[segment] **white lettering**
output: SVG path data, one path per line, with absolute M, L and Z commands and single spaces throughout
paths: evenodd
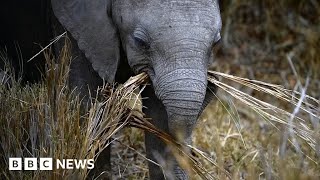
M 66 165 L 66 169 L 73 169 L 73 159 L 67 159 L 66 162 L 67 162 Z
M 94 159 L 89 159 L 87 162 L 87 169 L 93 169 L 94 167 Z
M 58 159 L 56 161 L 56 169 L 61 169 L 59 168 L 64 169 L 66 168 L 65 159 L 62 160 L 62 161 Z
M 85 169 L 87 160 L 80 160 L 74 159 L 74 162 L 76 169 L 80 169 L 81 166 L 81 169 Z

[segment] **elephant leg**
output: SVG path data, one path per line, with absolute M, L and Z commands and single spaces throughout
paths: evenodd
M 109 146 L 104 149 L 96 160 L 94 169 L 90 171 L 89 175 L 89 179 L 96 179 L 98 176 L 99 178 L 97 179 L 104 179 L 111 180 L 112 178 L 112 172 L 110 158 L 111 160 L 111 143 Z
M 72 52 L 72 61 L 70 66 L 69 81 L 69 85 L 71 89 L 75 89 L 82 99 L 82 104 L 84 112 L 89 108 L 91 96 L 90 98 L 89 90 L 93 98 L 96 94 L 96 90 L 98 86 L 102 84 L 102 80 L 100 79 L 98 75 L 93 69 L 90 62 L 86 59 L 85 55 L 81 52 L 77 45 L 76 41 L 69 34 L 68 38 L 71 40 Z M 111 144 L 105 149 L 104 149 L 98 157 L 95 162 L 95 168 L 89 173 L 89 177 L 95 177 L 99 176 L 100 178 L 107 179 L 111 179 L 111 164 L 110 160 Z
M 98 86 L 102 85 L 102 80 L 99 76 L 93 69 L 91 64 L 86 58 L 83 52 L 81 52 L 77 45 L 75 40 L 71 37 L 68 37 L 71 39 L 72 45 L 72 61 L 70 65 L 69 82 L 70 87 L 72 88 L 76 88 L 77 92 L 79 93 L 81 97 L 83 97 L 85 102 L 89 100 L 91 98 L 89 92 L 89 90 L 91 94 L 94 98 L 95 97 Z
M 76 89 L 79 94 L 83 99 L 83 105 L 85 106 L 89 105 L 90 101 L 90 97 L 89 90 L 94 98 L 96 94 L 96 90 L 98 86 L 102 84 L 102 80 L 98 75 L 93 69 L 91 64 L 86 58 L 83 52 L 81 52 L 77 45 L 76 41 L 69 35 L 72 44 L 72 53 L 73 59 L 70 66 L 69 83 L 70 87 Z M 104 149 L 98 157 L 95 162 L 95 168 L 89 173 L 89 177 L 98 177 L 104 179 L 111 179 L 111 162 L 110 158 L 111 148 L 111 144 Z M 84 107 L 85 109 L 88 107 Z
M 168 133 L 168 123 L 167 114 L 165 108 L 159 99 L 155 96 L 154 91 L 151 85 L 144 90 L 142 94 L 143 98 L 143 105 L 147 107 L 144 108 L 144 112 L 148 117 L 152 118 L 152 123 L 158 128 Z M 145 142 L 147 157 L 149 159 L 160 164 L 162 160 L 163 161 L 167 158 L 164 156 L 166 153 L 166 146 L 161 140 L 151 133 L 145 132 Z M 148 162 L 149 170 L 149 175 L 151 180 L 160 180 L 165 179 L 163 173 L 162 168 L 152 162 Z
M 69 82 L 69 87 L 76 90 L 75 92 L 79 94 L 82 99 L 82 108 L 85 113 L 87 109 L 91 99 L 89 91 L 90 91 L 93 98 L 96 94 L 95 90 L 101 85 L 103 84 L 102 80 L 99 76 L 93 69 L 91 63 L 87 59 L 82 51 L 78 47 L 76 40 L 68 32 L 68 37 L 71 43 L 71 52 L 72 60 L 70 65 Z M 110 159 L 111 145 L 110 145 L 100 154 L 95 163 L 95 168 L 89 172 L 89 177 L 92 178 L 97 177 L 105 179 L 111 179 L 111 166 Z M 53 27 L 54 35 L 57 36 L 63 33 L 65 30 L 59 22 L 53 17 Z M 64 46 L 65 41 L 62 39 L 55 43 L 55 52 L 56 56 L 58 56 L 62 47 Z
M 69 81 L 69 86 L 72 90 L 75 88 L 77 93 L 79 93 L 80 97 L 84 98 L 84 101 L 88 101 L 92 97 L 89 97 L 89 90 L 94 97 L 96 88 L 103 84 L 102 80 L 92 67 L 92 65 L 87 59 L 84 54 L 79 48 L 76 40 L 72 36 L 68 31 L 67 36 L 71 43 L 71 58 L 72 58 L 70 66 Z M 53 15 L 52 20 L 52 24 L 53 34 L 55 37 L 60 35 L 66 31 L 56 18 Z M 62 38 L 54 44 L 54 49 L 57 56 L 59 55 L 61 50 L 65 44 L 65 40 Z

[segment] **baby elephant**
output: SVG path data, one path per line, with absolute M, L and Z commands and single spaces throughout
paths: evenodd
M 220 40 L 221 20 L 218 0 L 51 0 L 52 8 L 55 16 L 59 22 L 72 36 L 74 40 L 73 51 L 75 59 L 72 64 L 70 78 L 71 84 L 86 91 L 88 84 L 94 89 L 102 79 L 108 82 L 120 81 L 128 77 L 131 71 L 135 73 L 146 72 L 150 77 L 152 84 L 143 93 L 144 99 L 142 104 L 146 107 L 144 111 L 156 126 L 172 135 L 179 141 L 190 144 L 192 131 L 199 115 L 212 97 L 207 90 L 207 68 L 213 61 L 212 48 L 216 42 Z M 158 138 L 147 132 L 145 136 L 146 142 L 147 157 L 160 164 L 164 164 L 169 167 L 159 167 L 153 163 L 149 163 L 150 179 L 188 179 L 186 172 L 180 167 L 170 151 Z

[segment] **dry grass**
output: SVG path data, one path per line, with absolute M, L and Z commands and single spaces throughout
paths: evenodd
M 28 85 L 23 87 L 12 78 L 1 86 L 1 145 L 3 164 L 2 177 L 9 179 L 41 179 L 47 177 L 54 179 L 69 178 L 85 179 L 89 172 L 85 170 L 71 170 L 37 171 L 31 172 L 21 171 L 17 173 L 7 170 L 8 164 L 8 157 L 52 157 L 56 159 L 70 158 L 79 159 L 96 159 L 102 150 L 112 142 L 121 142 L 111 137 L 127 126 L 136 127 L 140 129 L 154 133 L 171 147 L 179 162 L 190 174 L 193 178 L 210 179 L 254 178 L 261 177 L 268 179 L 276 177 L 285 177 L 289 175 L 283 171 L 278 171 L 277 166 L 287 165 L 287 161 L 303 163 L 303 168 L 308 168 L 314 175 L 307 174 L 306 177 L 319 177 L 318 169 L 319 133 L 314 122 L 319 122 L 319 101 L 307 95 L 303 92 L 290 91 L 280 86 L 234 76 L 214 71 L 208 71 L 208 80 L 217 85 L 224 92 L 229 94 L 251 110 L 255 112 L 266 125 L 271 125 L 272 129 L 262 128 L 262 132 L 254 136 L 242 128 L 247 125 L 242 121 L 238 113 L 239 105 L 230 101 L 226 103 L 226 99 L 218 98 L 222 106 L 215 108 L 214 116 L 222 118 L 231 118 L 228 122 L 223 122 L 207 121 L 201 132 L 195 133 L 195 142 L 200 148 L 184 145 L 177 142 L 169 135 L 158 130 L 144 118 L 143 113 L 135 106 L 141 106 L 138 94 L 134 93 L 139 87 L 147 82 L 147 74 L 140 74 L 130 79 L 124 85 L 106 85 L 97 91 L 96 97 L 91 103 L 88 110 L 82 110 L 80 98 L 67 88 L 67 78 L 69 70 L 70 57 L 67 45 L 59 57 L 60 65 L 56 64 L 50 53 L 46 53 L 48 67 L 45 76 L 45 81 L 40 84 Z M 277 98 L 293 105 L 295 109 L 292 113 L 274 105 L 260 100 L 234 88 L 223 81 L 216 81 L 218 76 Z M 124 172 L 119 169 L 113 170 L 120 173 L 113 176 L 137 178 L 147 177 L 146 158 L 134 148 L 124 145 L 130 150 L 135 152 L 141 159 L 140 171 L 132 172 L 127 163 Z M 270 148 L 273 142 L 269 142 L 263 131 L 278 133 L 276 146 Z M 306 112 L 301 116 L 296 115 L 299 110 Z M 115 162 L 122 164 L 127 160 L 121 159 Z M 224 161 L 228 156 L 232 157 L 229 162 Z M 270 153 L 276 148 L 279 153 Z M 257 118 L 254 123 L 262 123 Z M 292 168 L 292 164 L 289 165 L 288 172 Z M 293 166 L 300 171 L 305 170 Z M 228 130 L 222 134 L 218 132 Z M 227 149 L 230 145 L 234 149 Z M 251 123 L 249 128 L 254 128 Z
M 191 154 L 187 146 L 177 142 L 169 135 L 157 129 L 146 119 L 141 111 L 135 107 L 139 106 L 139 94 L 134 93 L 140 86 L 146 83 L 148 79 L 147 75 L 143 73 L 131 78 L 125 83 L 121 85 L 105 85 L 97 90 L 96 98 L 87 106 L 84 105 L 76 94 L 67 87 L 67 82 L 71 58 L 68 45 L 66 45 L 58 58 L 59 65 L 50 53 L 46 52 L 47 65 L 45 77 L 43 83 L 23 86 L 12 77 L 5 81 L 1 85 L 1 104 L 0 117 L 1 139 L 0 143 L 1 151 L 1 177 L 7 179 L 84 179 L 88 177 L 89 173 L 88 169 L 80 170 L 66 170 L 53 168 L 53 171 L 8 171 L 8 161 L 9 157 L 51 157 L 54 159 L 97 159 L 100 153 L 113 141 L 112 137 L 122 129 L 127 126 L 137 127 L 140 129 L 154 133 L 172 148 L 184 167 L 188 169 L 192 172 L 206 178 L 205 170 Z M 7 69 L 4 73 L 9 76 L 11 70 Z M 103 173 L 111 173 L 109 172 L 102 172 L 98 177 L 103 177 Z
M 218 51 L 214 69 L 219 72 L 224 72 L 235 76 L 220 74 L 223 80 L 219 83 L 221 88 L 218 94 L 219 100 L 208 107 L 200 119 L 198 128 L 194 134 L 195 145 L 215 158 L 219 166 L 224 168 L 232 174 L 233 179 L 319 179 L 320 174 L 319 167 L 319 144 L 320 140 L 319 123 L 320 75 L 318 70 L 320 66 L 320 53 L 318 49 L 320 41 L 319 2 L 311 0 L 307 1 L 252 1 L 227 0 L 222 2 L 223 24 L 222 45 Z M 206 167 L 219 175 L 219 171 L 210 165 Z M 253 80 L 258 80 L 275 84 L 281 84 L 281 86 L 262 83 Z M 237 77 L 245 77 L 251 80 L 245 80 Z M 263 102 L 258 102 L 252 98 L 257 98 Z M 311 95 L 314 99 L 309 99 L 307 94 Z M 224 176 L 218 176 L 218 179 L 224 179 Z M 295 92 L 286 90 L 292 88 Z M 245 102 L 252 104 L 248 107 Z M 258 90 L 255 85 L 261 86 Z M 312 113 L 305 112 L 304 109 Z
M 276 97 L 281 101 L 294 104 L 294 108 L 291 113 L 272 104 L 275 103 L 267 103 L 231 87 L 225 81 L 219 82 L 212 76 L 209 80 L 213 82 L 221 89 L 218 98 L 218 103 L 211 105 L 210 109 L 215 109 L 214 113 L 206 111 L 203 115 L 200 127 L 205 127 L 198 130 L 195 134 L 194 141 L 209 154 L 216 159 L 219 166 L 225 168 L 232 175 L 233 179 L 243 178 L 246 179 L 256 179 L 260 178 L 267 179 L 292 179 L 293 177 L 299 179 L 316 179 L 320 176 L 319 165 L 319 135 L 318 126 L 313 122 L 319 122 L 319 101 L 310 97 L 305 94 L 289 91 L 280 86 L 233 76 L 209 70 L 209 74 L 214 74 L 242 85 L 249 87 L 266 95 Z M 218 170 L 209 166 L 208 168 L 215 172 Z M 222 174 L 218 179 L 223 179 L 226 177 Z M 298 113 L 298 111 L 308 111 L 305 113 Z M 293 169 L 297 174 L 292 174 Z M 313 103 L 309 104 L 311 98 Z
M 111 142 L 113 143 L 112 163 L 113 177 L 117 179 L 146 179 L 148 175 L 143 140 L 143 132 L 139 128 L 158 134 L 165 142 L 175 149 L 178 160 L 191 174 L 194 179 L 320 179 L 320 140 L 319 121 L 320 113 L 319 102 L 320 96 L 319 92 L 320 86 L 319 78 L 320 56 L 318 49 L 320 41 L 319 3 L 315 0 L 305 1 L 249 1 L 229 0 L 222 3 L 224 21 L 222 48 L 217 52 L 216 71 L 209 71 L 209 81 L 216 84 L 220 89 L 217 95 L 218 100 L 210 104 L 202 115 L 193 137 L 194 147 L 177 143 L 168 135 L 157 130 L 145 119 L 139 109 L 134 108 L 140 102 L 136 93 L 139 85 L 144 83 L 147 78 L 143 73 L 121 85 L 106 85 L 98 91 L 96 98 L 92 100 L 87 109 L 81 108 L 81 99 L 66 86 L 70 56 L 66 46 L 59 59 L 62 63 L 58 65 L 51 55 L 47 53 L 47 69 L 43 83 L 21 87 L 19 81 L 12 77 L 9 68 L 1 74 L 0 97 L 0 177 L 7 179 L 68 179 L 73 178 L 84 179 L 88 174 L 88 170 L 68 170 L 11 172 L 7 170 L 8 157 L 14 156 L 21 157 L 51 157 L 55 159 L 70 158 L 80 159 L 97 157 L 102 150 Z M 213 76 L 219 76 L 222 81 L 217 81 Z M 193 155 L 189 154 L 188 148 L 192 149 Z M 129 125 L 137 128 L 122 128 Z M 2 59 L 7 58 L 2 54 Z
M 55 169 L 52 171 L 8 171 L 8 157 L 51 157 L 54 159 L 96 159 L 99 154 L 105 147 L 109 145 L 112 135 L 128 124 L 130 118 L 132 113 L 137 114 L 134 110 L 127 109 L 134 90 L 139 87 L 140 84 L 147 79 L 147 75 L 141 75 L 127 81 L 127 83 L 116 88 L 107 85 L 98 90 L 97 97 L 91 104 L 88 110 L 85 110 L 78 96 L 67 87 L 68 81 L 69 64 L 71 59 L 68 46 L 65 46 L 58 60 L 61 63 L 57 64 L 51 53 L 45 53 L 47 61 L 47 65 L 45 77 L 43 83 L 23 86 L 12 77 L 2 81 L 0 89 L 1 94 L 0 125 L 1 168 L 0 177 L 8 179 L 85 179 L 88 175 L 88 170 L 71 170 Z M 4 77 L 10 77 L 10 69 L 6 69 Z

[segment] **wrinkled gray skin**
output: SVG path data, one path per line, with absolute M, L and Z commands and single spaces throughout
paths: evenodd
M 178 140 L 190 144 L 192 130 L 201 111 L 210 100 L 212 96 L 207 93 L 207 68 L 212 60 L 212 47 L 220 38 L 221 22 L 218 4 L 217 0 L 93 0 L 51 0 L 54 13 L 58 20 L 71 34 L 76 41 L 80 50 L 73 50 L 78 56 L 71 68 L 71 82 L 75 86 L 84 87 L 88 84 L 94 86 L 94 75 L 90 75 L 90 71 L 81 52 L 85 54 L 86 59 L 90 61 L 94 70 L 98 73 L 100 77 L 109 82 L 115 81 L 116 71 L 124 58 L 136 74 L 143 71 L 148 72 L 153 85 L 146 89 L 142 96 L 150 97 L 143 102 L 146 107 L 145 113 L 152 118 L 155 125 L 171 134 Z M 160 140 L 151 134 L 146 133 L 146 146 L 148 158 L 164 166 L 161 168 L 149 162 L 150 179 L 164 179 L 163 170 L 167 179 L 188 179 L 186 172 L 180 168 L 170 152 Z

